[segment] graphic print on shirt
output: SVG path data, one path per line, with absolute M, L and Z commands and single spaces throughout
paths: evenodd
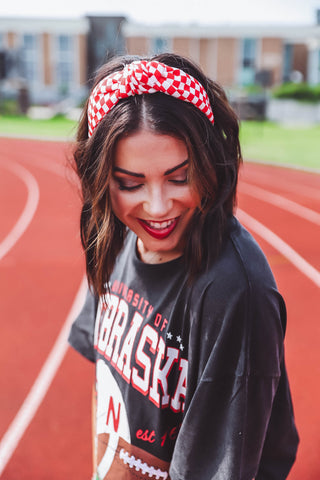
M 128 478 L 130 470 L 134 471 L 134 478 L 143 479 L 150 478 L 169 479 L 168 469 L 169 463 L 155 455 L 153 447 L 160 448 L 166 446 L 166 442 L 174 443 L 178 432 L 185 401 L 188 360 L 182 357 L 185 347 L 181 335 L 170 331 L 167 319 L 159 312 L 155 312 L 153 307 L 147 300 L 118 282 L 114 282 L 110 294 L 100 301 L 97 313 L 95 331 L 95 348 L 98 353 L 96 371 L 97 379 L 97 435 L 96 442 L 98 479 L 115 479 Z M 176 423 L 166 432 L 157 431 L 157 423 L 144 426 L 136 424 L 137 419 L 129 418 L 129 410 L 125 404 L 132 392 L 146 411 L 156 407 L 159 414 L 165 409 L 169 409 L 176 417 Z M 146 450 L 141 447 L 141 443 L 146 444 Z

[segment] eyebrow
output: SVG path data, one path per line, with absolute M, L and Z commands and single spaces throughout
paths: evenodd
M 145 175 L 141 173 L 134 172 L 123 169 L 119 167 L 114 167 L 114 172 L 117 172 L 125 174 L 131 176 L 141 178 L 145 178 Z M 189 161 L 188 159 L 172 168 L 165 171 L 164 174 L 166 176 L 171 174 L 177 170 L 183 167 L 189 163 Z

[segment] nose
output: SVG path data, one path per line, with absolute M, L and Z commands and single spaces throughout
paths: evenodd
M 170 213 L 173 204 L 172 200 L 168 195 L 165 189 L 161 186 L 153 186 L 149 188 L 147 197 L 143 204 L 144 210 L 150 217 L 150 219 L 166 219 Z

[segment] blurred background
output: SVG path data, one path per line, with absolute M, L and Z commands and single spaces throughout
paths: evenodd
M 2 4 L 0 8 L 0 68 L 2 107 L 4 113 L 11 108 L 5 100 L 14 99 L 19 102 L 20 111 L 25 113 L 31 105 L 51 105 L 63 111 L 79 105 L 87 93 L 87 86 L 95 71 L 103 62 L 114 55 L 124 53 L 146 55 L 167 51 L 173 51 L 187 56 L 202 65 L 207 74 L 227 88 L 232 99 L 241 103 L 241 115 L 247 117 L 265 117 L 276 118 L 277 109 L 273 104 L 270 112 L 266 112 L 266 98 L 270 92 L 277 98 L 281 97 L 311 101 L 320 101 L 320 88 L 315 88 L 320 82 L 320 3 L 313 0 L 291 2 L 284 0 L 277 2 L 271 1 L 239 2 L 232 0 L 224 2 L 206 1 L 162 2 L 152 6 L 141 0 L 137 2 L 121 2 L 117 8 L 108 6 L 108 2 L 93 2 L 92 6 L 79 2 L 68 2 L 67 7 L 61 2 L 53 2 L 49 8 L 40 7 L 38 2 L 28 2 L 28 7 Z M 273 90 L 285 82 L 286 88 Z
M 167 51 L 172 51 L 189 57 L 201 65 L 207 74 L 225 87 L 230 100 L 243 123 L 242 139 L 246 157 L 287 163 L 287 159 L 273 125 L 261 123 L 265 121 L 288 127 L 309 127 L 309 143 L 319 133 L 312 128 L 320 124 L 320 0 L 262 0 L 248 1 L 226 0 L 222 2 L 207 0 L 163 1 L 155 4 L 144 0 L 111 2 L 97 0 L 93 2 L 75 1 L 64 2 L 59 0 L 44 5 L 32 0 L 27 3 L 20 1 L 2 2 L 0 9 L 0 134 L 38 134 L 63 135 L 71 134 L 72 121 L 77 121 L 95 70 L 110 57 L 124 53 L 146 55 Z M 301 151 L 305 151 L 305 145 L 299 146 L 296 136 L 285 128 L 283 140 L 286 144 L 293 142 L 289 155 L 291 164 L 301 163 Z M 319 168 L 318 159 L 312 154 L 302 162 L 308 167 Z M 35 125 L 26 119 L 47 120 L 54 119 L 54 123 L 39 122 Z M 270 150 L 270 137 L 275 142 Z
M 238 215 L 257 237 L 269 261 L 288 308 L 288 326 L 286 340 L 286 357 L 301 442 L 297 461 L 289 480 L 319 480 L 320 414 L 319 298 L 320 276 L 319 226 L 320 220 L 320 0 L 164 0 L 156 2 L 141 0 L 91 0 L 56 0 L 49 2 L 11 0 L 0 4 L 0 155 L 0 318 L 1 326 L 0 371 L 0 477 L 6 480 L 22 480 L 72 478 L 89 479 L 91 471 L 90 436 L 90 408 L 93 367 L 65 345 L 68 326 L 75 314 L 68 314 L 84 274 L 84 260 L 79 238 L 79 196 L 66 171 L 66 162 L 79 118 L 96 70 L 108 59 L 119 54 L 149 55 L 169 51 L 184 55 L 201 65 L 207 75 L 222 84 L 240 119 L 240 136 L 245 162 L 240 176 Z M 44 374 L 46 389 L 23 426 L 19 415 L 25 405 L 28 393 L 43 366 L 63 325 L 62 352 L 52 377 Z

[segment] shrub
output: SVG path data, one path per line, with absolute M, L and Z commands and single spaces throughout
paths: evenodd
M 272 95 L 276 98 L 288 99 L 292 99 L 300 101 L 310 102 L 314 103 L 320 101 L 320 85 L 312 86 L 305 83 L 285 83 L 273 90 Z
M 12 115 L 14 116 L 20 114 L 17 102 L 15 99 L 9 99 L 5 98 L 0 100 L 0 114 L 3 115 Z
M 316 85 L 313 87 L 314 89 L 317 100 L 318 101 L 320 101 L 320 84 Z

